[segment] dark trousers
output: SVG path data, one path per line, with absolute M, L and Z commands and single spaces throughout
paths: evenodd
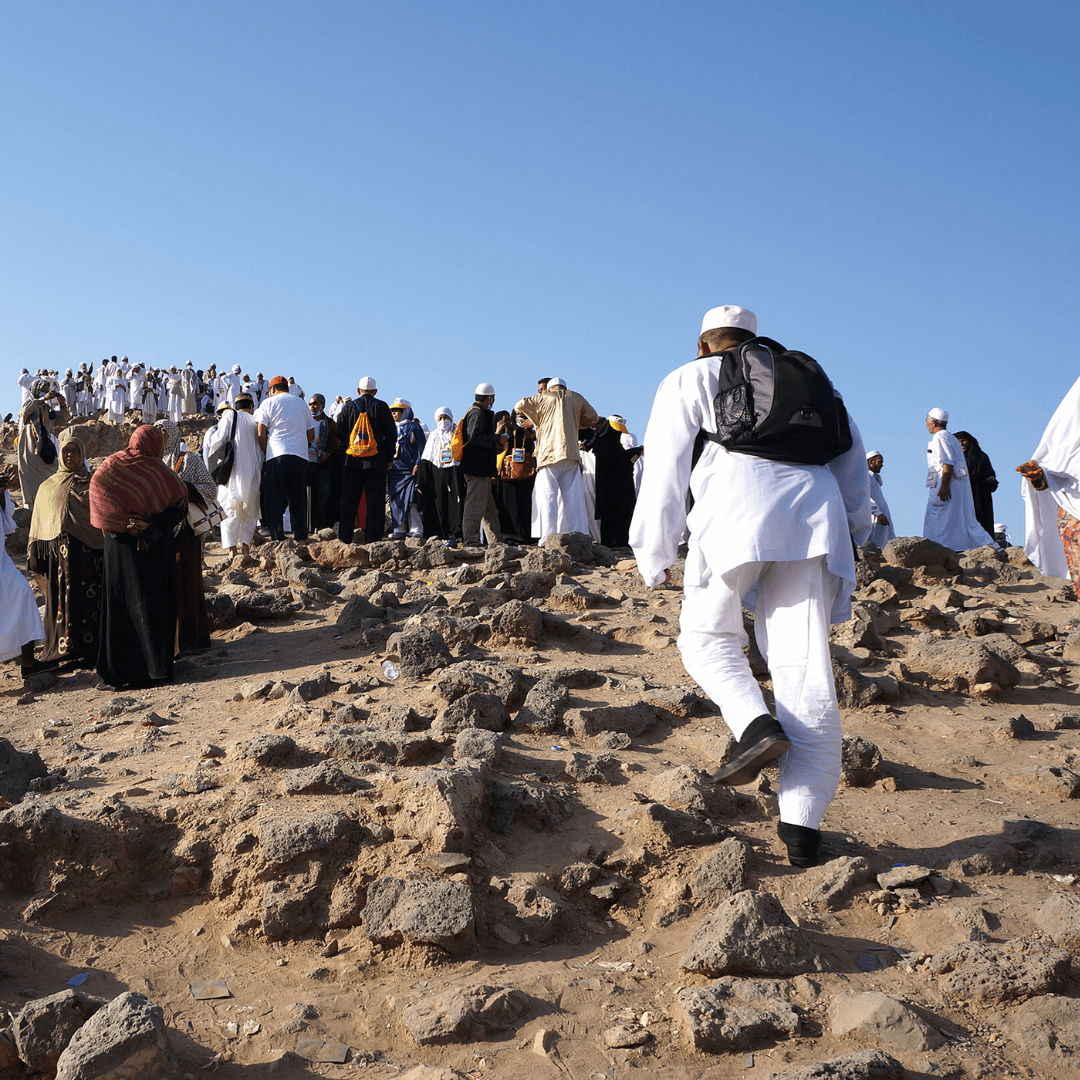
M 310 513 L 309 529 L 313 531 L 331 526 L 333 522 L 330 499 L 332 482 L 330 463 L 308 463 L 307 482 Z
M 342 492 L 339 525 L 339 539 L 347 543 L 352 543 L 355 526 L 355 521 L 361 498 L 365 496 L 366 512 L 363 529 L 365 541 L 371 542 L 383 539 L 385 525 L 387 474 L 385 470 L 349 468 L 347 464 L 342 473 Z
M 293 455 L 284 455 L 264 462 L 262 476 L 262 488 L 263 492 L 262 509 L 265 525 L 272 540 L 284 540 L 283 516 L 287 505 L 290 514 L 293 538 L 301 543 L 307 540 L 307 497 L 306 480 L 308 463 L 306 459 Z

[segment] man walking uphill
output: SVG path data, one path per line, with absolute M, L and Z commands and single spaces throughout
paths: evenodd
M 357 399 L 345 404 L 337 418 L 337 439 L 339 448 L 344 451 L 339 527 L 339 539 L 347 543 L 352 543 L 355 527 L 355 520 L 362 496 L 365 501 L 364 538 L 370 542 L 382 539 L 385 527 L 387 475 L 396 448 L 397 428 L 388 405 L 376 397 L 377 385 L 373 376 L 359 379 Z
M 705 313 L 696 359 L 666 376 L 656 394 L 644 442 L 649 447 L 630 537 L 642 577 L 650 587 L 667 581 L 685 526 L 689 527 L 679 645 L 686 670 L 719 706 L 738 743 L 731 759 L 713 778 L 720 784 L 748 784 L 769 761 L 780 758 L 779 833 L 793 866 L 816 865 L 819 855 L 821 821 L 837 789 L 841 760 L 841 729 L 829 651 L 829 624 L 848 620 L 855 573 L 852 541 L 864 543 L 870 531 L 868 476 L 861 436 L 824 374 L 811 359 L 756 335 L 757 317 L 743 307 L 723 306 Z M 742 649 L 746 643 L 742 607 L 755 609 L 755 635 L 773 680 L 776 717 L 770 716 Z M 694 495 L 693 509 L 686 515 L 686 490 Z M 748 388 L 744 373 L 758 380 Z

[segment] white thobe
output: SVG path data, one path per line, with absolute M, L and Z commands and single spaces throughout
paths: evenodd
M 228 513 L 221 525 L 221 545 L 227 548 L 250 543 L 260 514 L 260 487 L 263 456 L 257 440 L 257 422 L 248 413 L 226 411 L 215 428 L 207 432 L 203 448 L 204 458 L 208 464 L 210 456 L 231 436 L 233 417 L 237 418 L 234 440 L 234 462 L 228 485 L 218 486 L 218 500 Z
M 123 422 L 126 410 L 127 392 L 126 382 L 117 369 L 115 374 L 110 375 L 107 381 L 108 401 L 108 409 L 107 418 L 110 422 L 119 423 Z
M 184 414 L 192 414 L 198 411 L 196 396 L 198 380 L 193 367 L 186 367 L 181 374 L 182 385 L 183 409 Z
M 957 552 L 969 550 L 987 545 L 997 546 L 995 541 L 978 522 L 976 518 L 968 473 L 962 449 L 956 437 L 946 430 L 939 430 L 933 434 L 928 444 L 928 470 L 926 486 L 930 489 L 924 519 L 923 536 Z M 945 464 L 953 466 L 949 500 L 943 501 L 938 497 L 943 476 L 942 469 Z
M 869 476 L 870 506 L 872 521 L 873 522 L 869 541 L 880 549 L 884 549 L 887 543 L 896 536 L 892 515 L 882 490 L 883 481 L 880 475 L 868 469 Z M 888 525 L 880 525 L 877 520 L 879 516 L 884 516 L 888 521 Z
M 28 372 L 22 372 L 17 379 L 17 384 L 21 391 L 21 399 L 20 408 L 32 399 L 31 386 L 35 378 Z
M 589 534 L 595 542 L 600 543 L 600 524 L 595 515 L 596 475 L 596 461 L 595 456 L 591 450 L 581 450 L 581 482 L 587 520 L 589 524 Z
M 1021 481 L 1025 508 L 1025 552 L 1043 574 L 1067 579 L 1069 575 L 1058 527 L 1058 507 L 1075 518 L 1080 518 L 1080 378 L 1067 393 L 1053 415 L 1032 458 L 1043 468 L 1047 484 L 1047 490 L 1035 491 L 1026 479 Z
M 746 642 L 741 607 L 756 609 L 755 634 L 773 679 L 776 715 L 793 746 L 780 759 L 779 818 L 786 823 L 818 828 L 838 785 L 841 756 L 841 730 L 828 642 L 829 624 L 848 620 L 855 573 L 852 541 L 864 543 L 870 531 L 869 488 L 861 435 L 852 420 L 853 448 L 825 466 L 787 464 L 729 452 L 712 441 L 705 441 L 697 464 L 690 469 L 699 431 L 717 432 L 713 404 L 718 388 L 718 363 L 704 358 L 682 366 L 664 380 L 657 391 L 644 441 L 649 450 L 629 537 L 645 584 L 659 585 L 676 559 L 684 527 L 689 527 L 689 547 L 684 566 L 684 596 L 678 645 L 687 671 L 719 706 L 736 739 L 767 708 L 741 648 Z M 694 495 L 693 510 L 686 514 L 686 491 Z
M 223 376 L 224 388 L 224 399 L 231 405 L 235 405 L 236 398 L 240 395 L 242 380 L 240 375 L 235 373 L 231 373 Z
M 634 460 L 633 469 L 635 495 L 639 494 L 644 465 L 643 453 Z M 637 437 L 634 433 L 627 432 L 620 434 L 620 442 L 623 447 L 627 449 L 632 449 L 639 445 Z
M 183 386 L 181 377 L 176 374 L 167 377 L 167 396 L 166 411 L 169 419 L 178 424 L 183 419 Z
M 566 459 L 543 467 L 537 470 L 533 491 L 531 525 L 532 534 L 541 546 L 548 536 L 556 533 L 575 532 L 591 535 L 582 482 L 581 466 L 579 460 Z
M 35 596 L 27 580 L 18 569 L 7 552 L 3 538 L 16 528 L 13 516 L 14 504 L 9 491 L 0 492 L 0 596 L 4 602 L 0 606 L 0 662 L 20 657 L 22 646 L 30 642 L 44 642 L 45 632 Z

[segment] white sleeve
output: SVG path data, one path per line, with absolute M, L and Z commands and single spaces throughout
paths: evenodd
M 872 526 L 871 509 L 870 483 L 862 437 L 855 420 L 848 414 L 853 446 L 849 451 L 828 463 L 828 467 L 835 477 L 840 488 L 845 507 L 849 532 L 856 545 L 862 546 L 868 540 Z
M 646 450 L 641 485 L 630 530 L 630 540 L 642 578 L 649 587 L 664 581 L 664 574 L 675 562 L 686 521 L 686 504 L 695 440 L 703 427 L 714 429 L 714 422 L 706 419 L 715 390 L 707 362 L 697 361 L 683 366 L 666 377 L 656 392 L 644 440 Z

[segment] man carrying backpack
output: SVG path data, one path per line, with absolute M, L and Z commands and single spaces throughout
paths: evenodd
M 346 543 L 352 543 L 359 504 L 362 497 L 367 501 L 363 528 L 365 540 L 371 542 L 383 539 L 385 525 L 387 472 L 393 459 L 397 440 L 397 428 L 388 404 L 375 397 L 377 386 L 374 378 L 369 376 L 359 379 L 357 399 L 347 402 L 338 415 L 336 433 L 339 447 L 344 450 L 339 526 L 338 531 L 339 539 Z
M 462 533 L 464 546 L 479 546 L 481 524 L 488 542 L 503 542 L 498 523 L 498 514 L 494 498 L 493 482 L 498 473 L 497 461 L 499 451 L 506 447 L 509 437 L 502 431 L 497 431 L 492 407 L 495 399 L 495 390 L 491 384 L 481 383 L 475 387 L 473 406 L 465 413 L 460 423 L 464 444 L 460 456 L 461 471 L 465 481 L 466 491 L 462 513 Z
M 868 479 L 861 436 L 821 369 L 806 354 L 786 352 L 777 342 L 756 338 L 757 317 L 745 308 L 724 305 L 705 313 L 696 359 L 665 377 L 656 394 L 644 442 L 649 448 L 630 538 L 642 577 L 650 587 L 668 582 L 685 526 L 690 533 L 678 645 L 687 671 L 717 704 L 737 741 L 731 760 L 713 776 L 719 784 L 749 784 L 768 762 L 780 758 L 779 834 L 793 866 L 813 866 L 819 861 L 820 823 L 837 789 L 841 762 L 841 725 L 831 669 L 829 625 L 848 620 L 855 579 L 853 543 L 864 543 L 871 527 Z M 755 611 L 755 635 L 773 682 L 776 716 L 770 716 L 742 649 L 747 642 L 742 607 Z M 686 512 L 687 490 L 695 497 L 692 511 Z

